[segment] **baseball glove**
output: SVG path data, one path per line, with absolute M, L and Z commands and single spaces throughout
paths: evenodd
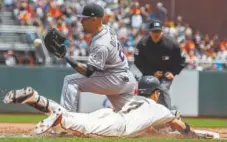
M 64 43 L 67 41 L 66 37 L 63 35 L 58 31 L 54 28 L 53 28 L 49 30 L 48 31 L 44 39 L 44 43 L 48 51 L 57 57 L 60 58 L 64 57 L 66 53 L 66 48 Z

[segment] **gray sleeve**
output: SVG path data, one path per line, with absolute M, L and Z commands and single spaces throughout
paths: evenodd
M 87 64 L 95 67 L 100 70 L 103 70 L 108 56 L 108 51 L 107 47 L 103 46 L 97 46 L 99 47 L 95 47 L 90 53 L 88 59 Z

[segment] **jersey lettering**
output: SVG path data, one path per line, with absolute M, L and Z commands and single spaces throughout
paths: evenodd
M 124 113 L 129 113 L 131 111 L 136 109 L 140 107 L 144 102 L 138 102 L 134 101 L 130 103 L 129 106 L 126 110 L 122 111 Z
M 113 30 L 110 29 L 109 31 L 110 31 L 111 40 L 110 43 L 112 46 L 116 47 L 116 43 L 117 43 L 117 48 L 119 52 L 119 56 L 122 62 L 124 61 L 125 57 L 124 52 L 123 54 L 121 43 L 120 45 L 119 41 L 116 42 L 116 37 L 115 39 L 116 35 Z
M 111 30 L 110 29 L 110 33 L 111 39 L 110 44 L 115 47 L 116 47 L 116 42 L 115 33 Z

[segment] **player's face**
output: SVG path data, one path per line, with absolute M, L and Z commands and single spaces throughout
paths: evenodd
M 155 31 L 150 31 L 150 35 L 153 41 L 156 42 L 160 41 L 160 40 L 162 36 L 163 32 L 159 30 Z
M 92 33 L 93 31 L 93 26 L 94 18 L 92 17 L 88 17 L 84 18 L 80 18 L 82 19 L 80 20 L 82 24 L 84 31 L 88 33 Z
M 160 90 L 157 90 L 153 92 L 151 96 L 151 99 L 155 101 L 156 102 L 159 100 L 160 92 L 161 94 Z

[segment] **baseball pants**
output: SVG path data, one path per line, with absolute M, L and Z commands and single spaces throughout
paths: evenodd
M 71 75 L 67 75 L 64 79 L 64 81 L 61 96 L 60 104 L 69 111 L 76 112 L 78 111 L 78 105 L 79 101 L 78 101 L 80 93 L 81 92 L 91 92 L 97 94 L 107 95 L 108 98 L 116 110 L 120 110 L 121 108 L 124 104 L 127 99 L 127 98 L 124 94 L 128 95 L 129 94 L 131 95 L 133 91 L 136 86 L 136 81 L 133 75 L 130 71 L 124 71 L 116 73 L 104 72 L 96 72 L 90 77 L 89 78 L 77 73 Z
M 171 103 L 170 92 L 169 94 L 170 87 L 172 83 L 172 80 L 169 80 L 165 78 L 164 78 L 160 80 L 162 91 L 161 95 L 160 95 L 158 103 L 163 105 L 169 109 L 171 110 Z

